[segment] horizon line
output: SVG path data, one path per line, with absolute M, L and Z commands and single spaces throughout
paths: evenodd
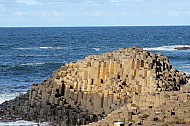
M 89 25 L 85 26 L 0 26 L 0 28 L 39 28 L 37 27 L 42 28 L 49 28 L 47 27 L 51 28 L 50 27 L 54 28 L 59 27 L 63 27 L 68 28 L 66 27 L 70 28 L 68 27 L 74 27 L 72 28 L 77 27 L 172 27 L 177 26 L 175 27 L 180 26 L 190 26 L 190 24 L 188 25 L 91 25 L 87 26 Z

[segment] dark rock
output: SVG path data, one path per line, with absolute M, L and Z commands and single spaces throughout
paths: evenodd
M 190 50 L 190 47 L 176 47 L 173 49 L 180 50 Z

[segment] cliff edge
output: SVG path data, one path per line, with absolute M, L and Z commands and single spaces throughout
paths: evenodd
M 185 116 L 190 116 L 190 114 L 184 115 L 186 109 L 190 107 L 189 103 L 189 87 L 187 83 L 188 79 L 185 73 L 178 71 L 169 64 L 168 58 L 159 54 L 155 54 L 136 47 L 126 49 L 119 49 L 113 52 L 105 53 L 101 55 L 92 55 L 87 57 L 83 60 L 78 61 L 75 63 L 66 64 L 53 73 L 52 77 L 40 84 L 33 84 L 27 94 L 18 97 L 13 100 L 5 102 L 0 106 L 0 121 L 16 120 L 16 119 L 21 118 L 27 120 L 32 120 L 36 122 L 50 122 L 50 125 L 87 125 L 85 124 L 94 125 L 113 125 L 114 122 L 121 120 L 127 125 L 138 124 L 138 125 L 159 124 L 157 125 L 167 124 L 175 120 L 177 124 L 176 118 L 181 123 L 186 124 L 190 121 Z M 184 117 L 176 117 L 178 110 L 183 111 Z M 161 117 L 157 117 L 161 112 L 165 113 Z M 170 114 L 167 117 L 168 110 Z M 168 119 L 172 119 L 169 122 Z

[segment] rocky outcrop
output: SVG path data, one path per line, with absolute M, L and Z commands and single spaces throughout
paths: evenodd
M 180 50 L 190 50 L 190 47 L 183 46 L 185 47 L 176 47 L 173 49 Z
M 107 116 L 111 112 L 118 109 L 123 106 L 127 106 L 125 116 L 118 117 L 127 119 L 130 115 L 130 119 L 123 121 L 128 124 L 134 119 L 132 115 L 138 111 L 161 106 L 166 103 L 165 94 L 172 92 L 180 91 L 183 89 L 181 85 L 185 85 L 187 80 L 185 74 L 176 70 L 170 65 L 167 57 L 157 54 L 157 55 L 139 48 L 134 47 L 127 49 L 120 49 L 113 52 L 105 53 L 101 55 L 94 55 L 87 57 L 83 60 L 78 61 L 75 63 L 66 64 L 56 71 L 55 71 L 50 79 L 46 80 L 41 84 L 33 84 L 27 94 L 18 97 L 11 101 L 3 103 L 0 107 L 1 111 L 1 120 L 6 120 L 7 117 L 14 119 L 18 117 L 28 120 L 33 120 L 37 122 L 45 121 L 50 122 L 54 125 L 83 125 L 98 121 Z M 114 120 L 108 121 L 104 123 L 112 125 Z M 118 116 L 121 114 L 116 112 Z M 133 108 L 137 108 L 134 111 Z
M 161 92 L 157 97 L 159 96 L 160 101 L 163 103 L 158 106 L 152 105 L 153 104 L 142 105 L 134 104 L 134 102 L 128 104 L 120 108 L 115 110 L 109 114 L 104 119 L 97 122 L 88 124 L 88 126 L 100 126 L 104 125 L 107 126 L 112 126 L 116 121 L 124 122 L 127 126 L 132 125 L 139 126 L 137 125 L 150 126 L 154 125 L 161 126 L 180 126 L 178 125 L 189 126 L 190 124 L 190 109 L 189 111 L 190 105 L 190 94 L 185 93 L 181 92 Z M 152 101 L 151 97 L 153 98 L 153 95 L 148 95 L 150 96 L 145 97 L 146 103 L 150 103 L 150 101 Z M 140 102 L 144 101 L 141 96 L 140 97 L 139 101 L 135 100 L 136 102 Z M 155 100 L 157 100 L 158 99 L 153 99 Z

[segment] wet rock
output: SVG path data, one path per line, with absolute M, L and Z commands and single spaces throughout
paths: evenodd
M 176 47 L 173 49 L 180 50 L 190 50 L 190 47 Z

